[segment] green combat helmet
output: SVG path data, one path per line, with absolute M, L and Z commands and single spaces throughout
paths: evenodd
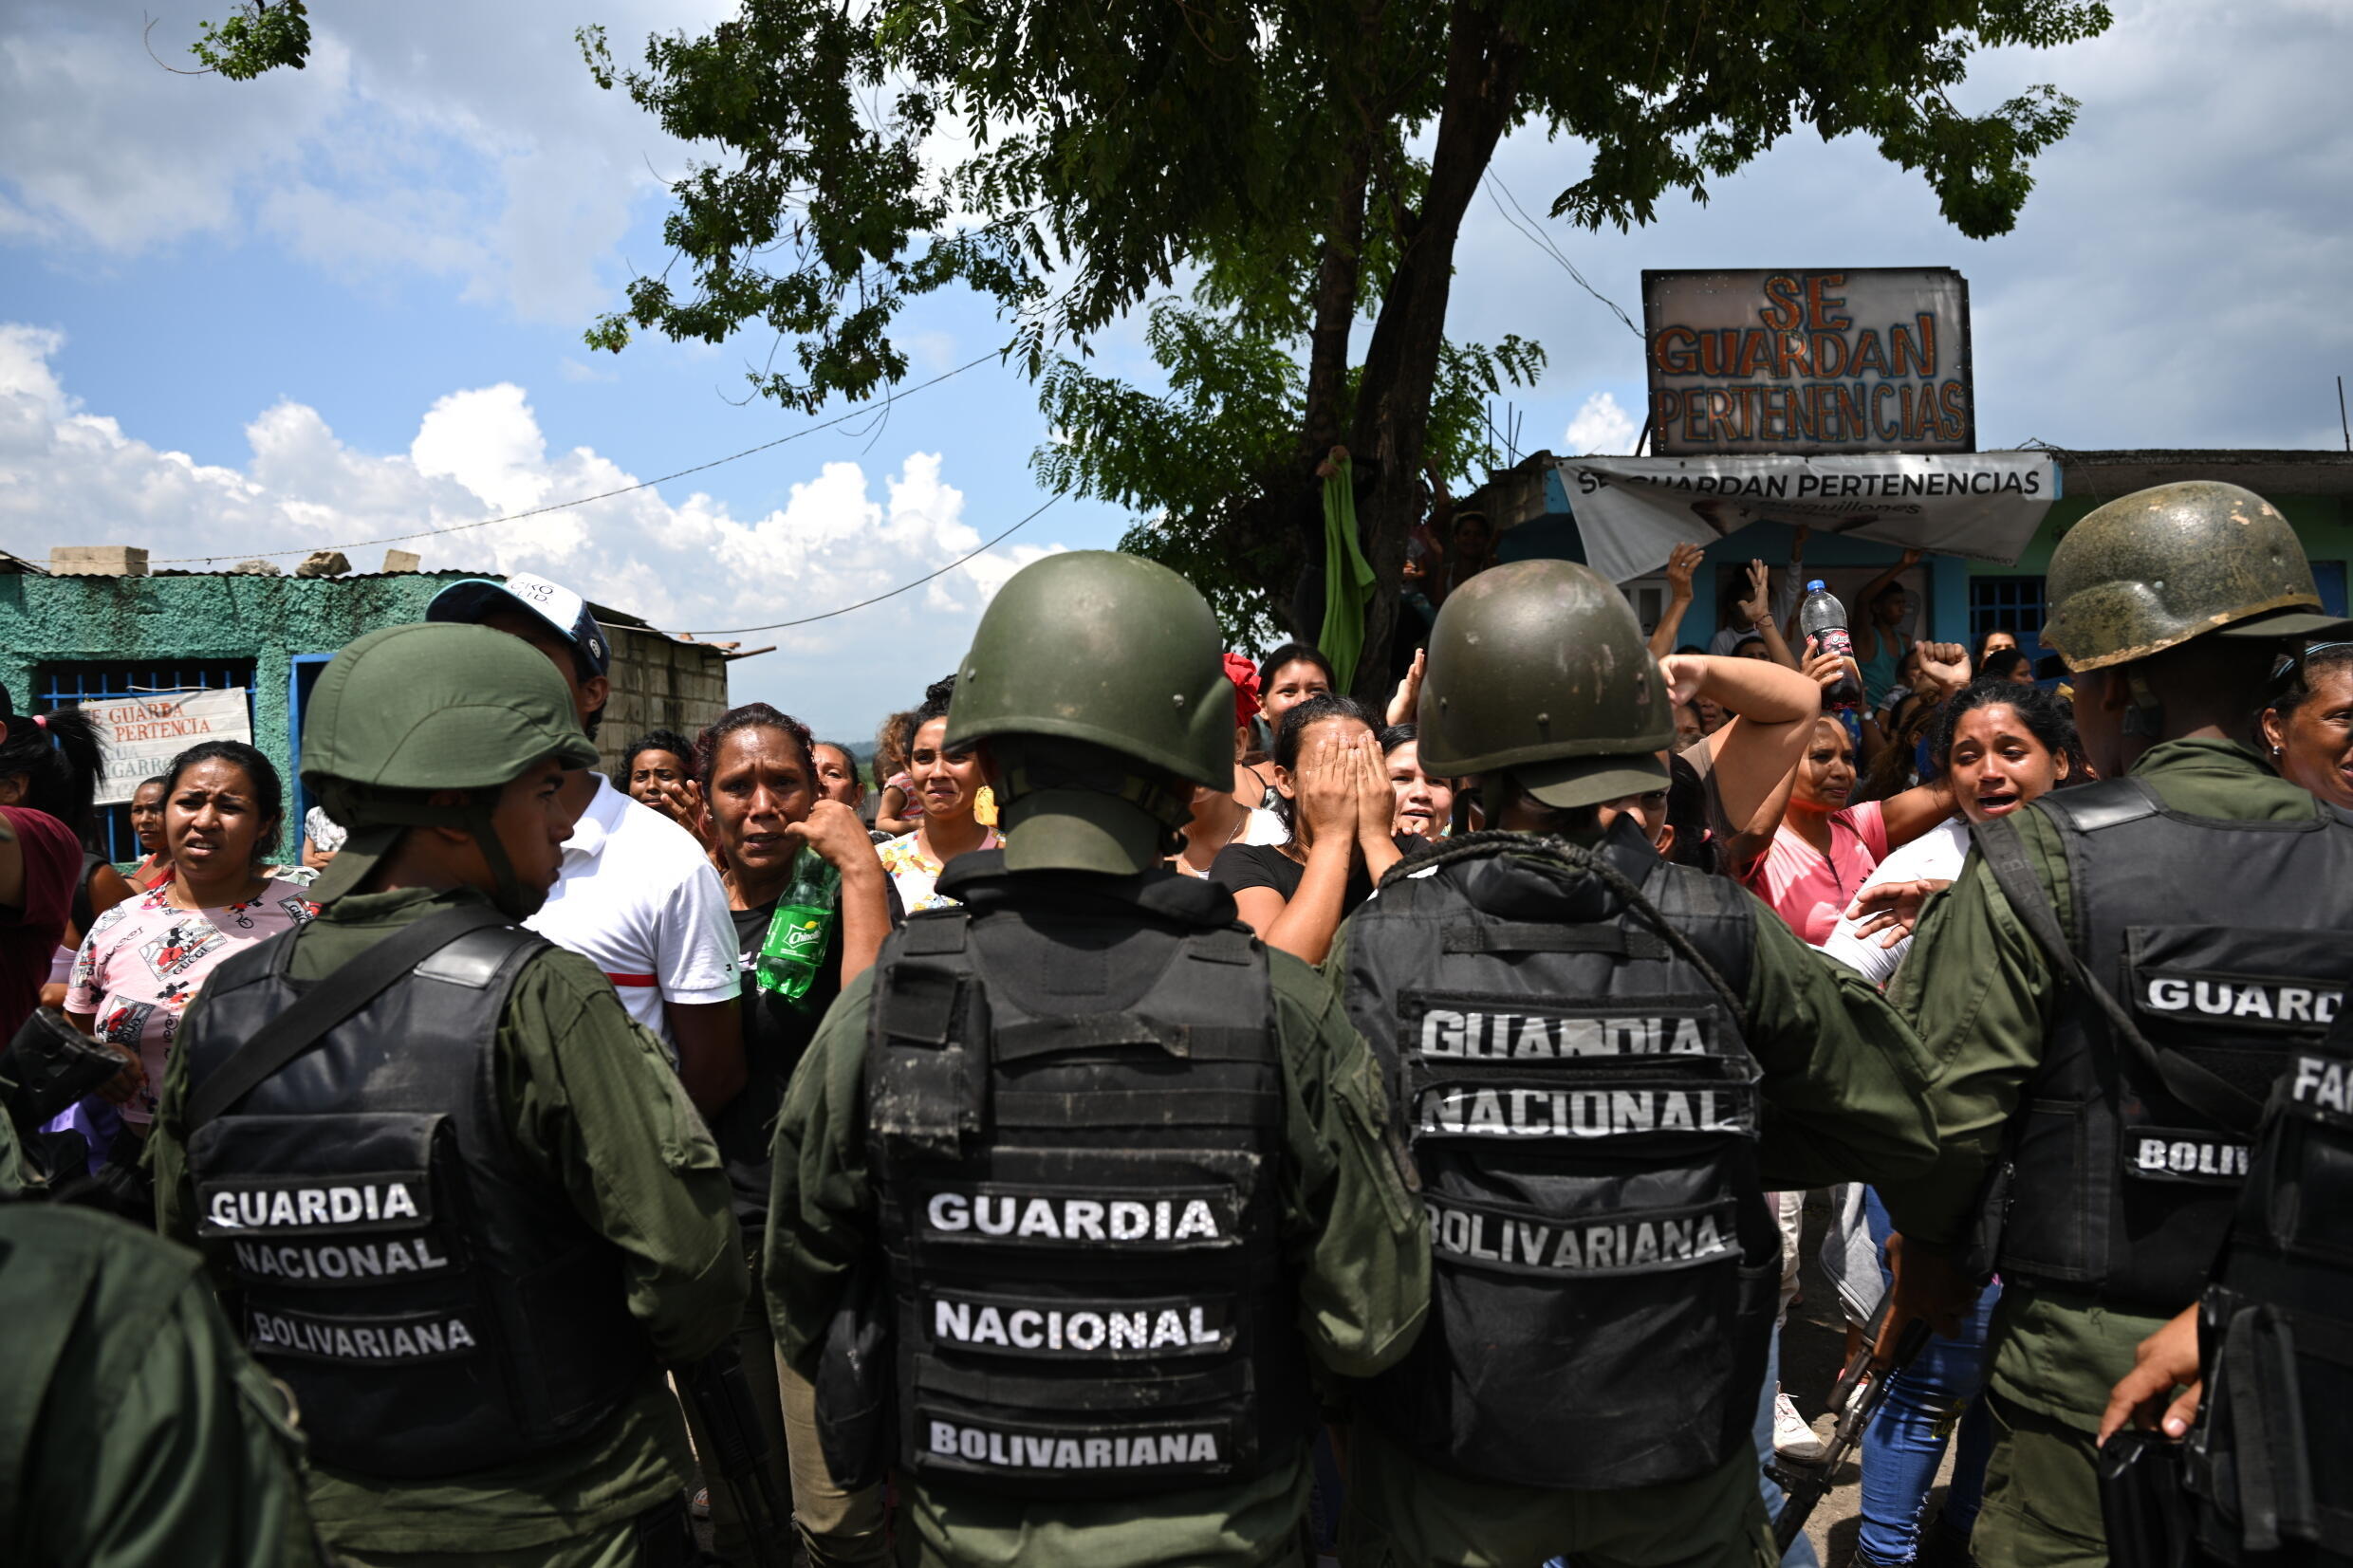
M 2107 503 L 2085 515 L 2058 542 L 2047 567 L 2046 588 L 2051 613 L 2039 640 L 2077 673 L 2141 658 L 2211 632 L 2235 637 L 2285 637 L 2341 630 L 2346 622 L 2320 614 L 2321 601 L 2304 549 L 2289 525 L 2269 503 L 2248 489 L 2218 482 L 2194 481 L 2155 486 Z
M 1048 555 L 1017 571 L 990 601 L 958 673 L 944 742 L 953 750 L 988 741 L 996 770 L 995 789 L 1008 832 L 1007 865 L 1015 870 L 1057 868 L 1130 875 L 1157 861 L 1172 831 L 1189 816 L 1193 786 L 1231 787 L 1234 734 L 1232 692 L 1223 670 L 1221 630 L 1208 604 L 1189 582 L 1164 566 L 1123 552 L 1081 551 Z
M 1417 712 L 1421 763 L 1431 773 L 1469 778 L 1503 771 L 1537 801 L 1556 808 L 1582 807 L 1663 787 L 1670 776 L 1655 753 L 1674 743 L 1675 728 L 1666 684 L 1628 602 L 1621 592 L 1585 565 L 1545 559 L 1498 566 L 1473 576 L 1447 597 L 1432 630 Z
M 547 656 L 517 637 L 473 624 L 420 623 L 385 628 L 360 637 L 339 652 L 319 678 L 305 719 L 301 773 L 306 785 L 350 836 L 311 894 L 323 903 L 353 890 L 411 826 L 456 826 L 472 832 L 498 879 L 493 903 L 518 920 L 538 907 L 539 892 L 521 888 L 491 824 L 499 790 L 533 765 L 552 755 L 568 767 L 592 766 L 599 755 L 578 724 L 568 689 Z M 472 792 L 463 805 L 430 805 L 425 796 L 447 788 Z

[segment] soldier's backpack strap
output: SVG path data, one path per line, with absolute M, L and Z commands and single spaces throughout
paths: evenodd
M 890 944 L 877 983 L 871 1013 L 867 1078 L 868 1113 L 875 1134 L 911 1154 L 952 1158 L 983 1131 L 989 1075 L 987 1024 L 971 1015 L 981 1003 L 978 975 L 969 949 L 971 913 L 959 905 L 912 915 Z
M 437 912 L 374 944 L 307 989 L 291 1006 L 272 1019 L 199 1082 L 189 1097 L 185 1113 L 188 1134 L 225 1112 L 269 1077 L 312 1047 L 330 1031 L 442 950 L 472 932 L 512 924 L 505 915 L 487 905 L 472 904 Z M 277 955 L 281 965 L 290 956 L 290 945 Z
M 2067 940 L 2012 818 L 2003 817 L 1971 826 L 1974 843 L 1995 883 L 2034 939 L 2107 1017 L 2116 1037 L 2173 1097 L 2224 1129 L 2251 1134 L 2261 1117 L 2261 1104 L 2207 1068 L 2181 1054 L 2161 1052 L 2144 1038 L 2123 1005 L 2099 981 Z M 2133 820 L 2152 813 L 2134 809 L 2129 815 L 2110 814 L 2098 826 Z

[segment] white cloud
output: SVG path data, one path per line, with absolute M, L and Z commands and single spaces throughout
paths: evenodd
M 1566 452 L 1579 455 L 1621 454 L 1631 452 L 1638 430 L 1637 422 L 1618 402 L 1613 394 L 1605 391 L 1589 396 L 1566 427 L 1563 438 Z
M 171 74 L 147 54 L 137 9 L 36 1 L 0 22 L 0 238 L 30 240 L 61 258 L 128 258 L 190 238 L 267 235 L 332 275 L 363 280 L 426 275 L 454 280 L 468 300 L 503 302 L 523 318 L 574 325 L 608 300 L 635 205 L 662 197 L 658 169 L 681 172 L 686 153 L 620 92 L 597 89 L 563 22 L 539 7 L 353 5 L 313 8 L 314 50 L 305 70 L 275 70 L 248 83 Z M 650 31 L 702 28 L 729 9 L 715 0 L 617 0 L 599 9 L 620 58 L 633 61 Z M 199 12 L 168 12 L 151 33 L 155 55 L 180 67 Z
M 852 615 L 742 639 L 781 652 L 733 668 L 735 700 L 765 697 L 835 729 L 869 722 L 954 666 L 980 609 L 1013 570 L 1060 545 L 1027 542 L 951 565 L 983 543 L 936 452 L 913 452 L 880 484 L 857 461 L 827 461 L 767 515 L 743 519 L 703 491 L 674 502 L 648 489 L 530 518 L 396 543 L 422 554 L 426 569 L 536 570 L 666 629 L 701 631 L 780 622 L 846 606 L 948 566 L 933 582 Z M 508 382 L 447 394 L 423 414 L 407 452 L 370 454 L 342 441 L 318 409 L 286 400 L 261 412 L 245 427 L 251 456 L 242 468 L 204 465 L 149 445 L 78 402 L 53 368 L 65 338 L 53 331 L 0 322 L 0 547 L 40 561 L 52 544 L 126 544 L 148 547 L 156 564 L 217 571 L 245 557 L 344 545 L 357 570 L 375 570 L 385 544 L 355 544 L 631 487 L 638 477 L 586 446 L 552 451 L 524 389 Z

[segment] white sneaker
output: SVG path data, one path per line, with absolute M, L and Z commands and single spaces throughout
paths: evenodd
M 1777 1393 L 1774 1405 L 1773 1444 L 1776 1453 L 1785 1458 L 1808 1462 L 1819 1459 L 1825 1452 L 1826 1446 L 1801 1416 L 1788 1393 L 1784 1391 Z

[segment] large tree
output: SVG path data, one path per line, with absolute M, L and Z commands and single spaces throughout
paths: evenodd
M 1542 365 L 1533 343 L 1451 344 L 1444 334 L 1460 225 L 1503 136 L 1524 125 L 1591 146 L 1585 176 L 1552 195 L 1550 215 L 1590 228 L 1646 224 L 1672 193 L 1696 197 L 1794 131 L 1871 137 L 1887 158 L 1924 175 L 1952 225 L 1973 238 L 2006 232 L 2032 186 L 2028 163 L 2068 129 L 2075 101 L 2044 84 L 1975 115 L 1955 104 L 1973 52 L 1992 46 L 2053 46 L 2104 31 L 2107 7 L 2077 0 L 749 0 L 710 33 L 650 38 L 639 69 L 617 70 L 599 28 L 581 34 L 591 69 L 711 156 L 676 183 L 665 235 L 676 255 L 589 332 L 592 344 L 619 350 L 639 328 L 711 342 L 764 328 L 776 342 L 751 378 L 760 392 L 796 409 L 882 391 L 908 368 L 893 327 L 910 299 L 949 286 L 974 288 L 1000 307 L 1054 430 L 1036 465 L 1047 484 L 1117 499 L 1141 517 L 1128 543 L 1195 576 L 1234 628 L 1289 619 L 1290 584 L 1322 549 L 1313 467 L 1335 442 L 1356 454 L 1361 543 L 1378 574 L 1359 691 L 1379 688 L 1408 530 L 1425 508 L 1424 468 L 1465 472 L 1479 397 Z M 1091 342 L 1139 309 L 1170 391 L 1148 395 L 1087 368 Z M 247 26 L 289 19 L 254 6 Z

